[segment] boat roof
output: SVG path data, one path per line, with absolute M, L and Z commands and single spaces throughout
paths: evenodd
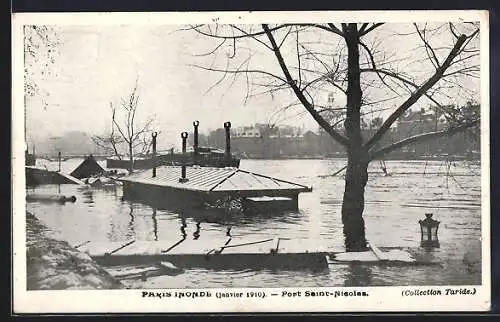
M 235 192 L 239 192 L 244 195 L 249 192 L 280 191 L 308 192 L 312 189 L 304 185 L 255 173 L 237 168 L 230 167 L 224 168 L 189 166 L 186 167 L 186 177 L 188 181 L 183 183 L 178 181 L 181 176 L 181 166 L 162 166 L 157 168 L 156 173 L 156 177 L 152 178 L 152 169 L 142 171 L 134 173 L 126 177 L 120 178 L 120 181 L 176 188 L 195 191 L 208 192 L 223 192 L 228 193 Z

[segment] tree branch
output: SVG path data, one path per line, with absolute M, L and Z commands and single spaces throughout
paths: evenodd
M 365 30 L 361 32 L 360 30 L 359 35 L 359 37 L 363 36 L 367 34 L 373 30 L 383 25 L 385 23 L 374 23 L 374 24 Z
M 461 132 L 478 124 L 481 120 L 477 119 L 459 126 L 455 127 L 445 130 L 420 134 L 413 136 L 391 144 L 382 148 L 371 154 L 370 161 L 379 158 L 388 153 L 413 143 L 416 143 L 430 140 L 438 138 L 446 135 L 451 136 L 457 133 Z
M 425 37 L 425 26 L 423 31 L 422 33 L 415 22 L 414 26 L 421 40 L 423 41 L 425 49 L 429 59 L 435 68 L 439 68 L 437 67 L 441 65 L 438 59 L 434 50 Z
M 466 35 L 461 35 L 446 59 L 441 66 L 438 67 L 433 75 L 405 101 L 402 105 L 397 108 L 395 112 L 391 114 L 381 127 L 365 145 L 366 148 L 369 149 L 382 138 L 384 134 L 388 131 L 394 122 L 420 98 L 436 83 L 441 79 L 444 73 L 451 63 L 454 58 L 458 55 L 462 46 L 467 39 Z
M 248 33 L 242 29 L 234 25 L 229 25 L 234 29 L 240 31 L 243 35 L 236 35 L 230 36 L 222 35 L 218 35 L 214 33 L 208 33 L 199 29 L 204 25 L 193 26 L 187 30 L 193 30 L 202 35 L 214 38 L 225 39 L 255 38 L 255 37 L 266 34 L 264 31 L 260 32 Z M 319 24 L 309 23 L 288 24 L 282 24 L 268 29 L 272 32 L 283 28 L 296 26 L 307 27 L 313 27 L 321 29 L 326 31 L 335 33 L 343 37 L 343 33 L 333 24 L 328 24 L 328 26 L 323 25 Z
M 202 66 L 193 64 L 189 65 L 189 66 L 209 71 L 212 71 L 221 72 L 233 74 L 244 73 L 254 73 L 263 74 L 269 76 L 270 76 L 283 82 L 283 83 L 287 83 L 287 81 L 281 77 L 278 76 L 268 72 L 260 70 L 227 70 L 212 68 Z
M 361 72 L 372 72 L 381 73 L 396 79 L 400 81 L 405 84 L 412 86 L 414 89 L 418 89 L 419 87 L 418 85 L 411 81 L 394 72 L 383 69 L 376 69 L 369 68 L 371 69 L 361 69 Z M 433 99 L 432 95 L 426 92 L 424 95 L 425 96 L 431 101 L 435 104 L 443 111 L 449 114 L 447 115 L 449 116 L 453 116 L 453 113 L 447 109 L 434 98 Z
M 337 34 L 343 37 L 344 37 L 344 33 L 332 23 L 328 23 L 328 26 L 332 29 L 330 30 Z
M 273 50 L 288 83 L 296 95 L 299 100 L 307 110 L 320 126 L 324 128 L 326 132 L 330 134 L 333 138 L 346 147 L 349 144 L 348 139 L 333 129 L 324 118 L 323 119 L 306 98 L 301 90 L 297 86 L 290 73 L 285 63 L 280 51 L 272 34 L 269 28 L 266 24 L 262 24 L 262 27 L 269 39 L 271 43 Z
M 123 132 L 121 128 L 116 120 L 115 116 L 116 110 L 112 105 L 111 103 L 110 103 L 112 107 L 112 121 L 114 125 L 115 125 L 123 139 L 128 143 L 127 138 L 127 137 Z
M 380 73 L 377 68 L 374 57 L 371 51 L 368 47 L 368 46 L 364 44 L 360 39 L 359 42 L 359 43 L 363 49 L 367 52 L 368 55 L 372 66 L 374 71 L 377 75 L 383 84 L 393 92 L 397 95 L 399 96 L 400 94 L 385 82 L 384 78 L 380 75 Z

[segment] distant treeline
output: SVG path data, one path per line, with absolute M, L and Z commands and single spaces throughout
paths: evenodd
M 265 127 L 260 124 L 242 127 L 232 132 L 231 143 L 231 150 L 244 158 L 261 158 L 266 159 L 291 158 L 345 157 L 345 149 L 321 129 L 317 132 L 309 131 L 291 131 L 289 126 L 284 129 L 278 127 Z M 469 158 L 479 158 L 480 144 L 480 129 L 471 129 L 462 133 L 458 133 L 453 136 L 444 136 L 437 139 L 404 147 L 385 156 L 388 159 L 405 159 L 436 158 L 450 156 Z M 390 130 L 378 144 L 379 148 L 409 137 L 423 133 L 439 131 L 447 128 L 448 123 L 442 116 L 431 111 L 423 109 L 415 112 L 409 112 L 400 119 L 395 127 Z M 225 129 L 219 128 L 206 135 L 199 134 L 199 144 L 224 149 L 225 145 Z M 376 117 L 371 124 L 364 124 L 363 135 L 366 139 L 371 137 L 382 123 L 382 119 Z M 479 106 L 470 106 L 470 110 L 479 111 Z
M 231 151 L 241 158 L 260 158 L 264 159 L 345 157 L 345 149 L 321 129 L 315 132 L 298 127 L 256 124 L 232 128 L 231 133 Z M 448 155 L 466 158 L 479 158 L 480 146 L 480 132 L 478 128 L 472 128 L 465 132 L 456 134 L 450 137 L 444 136 L 434 140 L 407 146 L 386 156 L 385 159 L 411 159 L 444 157 Z M 414 135 L 442 130 L 448 128 L 448 121 L 442 116 L 432 110 L 423 110 L 409 112 L 398 120 L 397 125 L 388 132 L 378 144 L 379 148 Z M 36 154 L 56 156 L 59 150 L 63 155 L 102 155 L 106 152 L 94 143 L 89 135 L 83 132 L 74 131 L 57 138 L 50 138 L 42 142 L 36 142 Z M 217 148 L 224 150 L 226 146 L 225 130 L 220 128 L 205 134 L 199 133 L 199 145 Z M 381 124 L 383 120 L 379 118 L 373 118 L 369 124 L 363 123 L 363 136 L 369 139 Z M 476 117 L 479 110 L 479 105 L 469 105 L 461 109 L 467 112 L 468 117 Z M 193 145 L 193 137 L 192 132 L 188 137 L 188 145 Z M 31 154 L 33 147 L 32 142 L 28 147 Z M 341 124 L 337 130 L 342 131 Z

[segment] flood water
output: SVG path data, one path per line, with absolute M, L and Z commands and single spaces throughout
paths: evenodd
M 145 288 L 268 287 L 419 285 L 468 285 L 481 283 L 480 261 L 481 243 L 481 211 L 480 162 L 410 161 L 385 161 L 390 176 L 385 176 L 377 161 L 370 165 L 364 214 L 367 237 L 376 246 L 418 247 L 420 240 L 419 219 L 423 219 L 426 212 L 433 212 L 435 219 L 440 221 L 439 236 L 441 247 L 434 251 L 434 256 L 441 262 L 441 266 L 383 266 L 361 264 L 335 265 L 323 272 L 258 270 L 219 271 L 200 269 L 187 270 L 181 275 L 152 277 L 146 281 L 136 280 L 124 281 L 129 287 Z M 154 209 L 144 204 L 121 200 L 122 192 L 120 187 L 109 189 L 85 188 L 75 185 L 41 186 L 26 192 L 57 193 L 77 196 L 77 202 L 64 204 L 27 203 L 27 210 L 33 213 L 59 237 L 75 245 L 85 241 L 171 240 L 173 236 L 180 236 L 183 228 L 190 239 L 197 235 L 200 241 L 225 236 L 229 227 L 231 237 L 243 237 L 251 240 L 279 237 L 308 239 L 335 250 L 343 250 L 343 238 L 340 212 L 344 185 L 343 175 L 330 176 L 345 165 L 344 159 L 327 159 L 323 160 L 242 160 L 239 168 L 312 186 L 313 192 L 300 194 L 298 211 L 272 216 L 260 215 L 205 219 L 200 220 L 197 214 Z M 70 173 L 81 161 L 73 159 L 62 163 L 62 172 Z M 48 168 L 57 169 L 57 163 L 46 163 Z

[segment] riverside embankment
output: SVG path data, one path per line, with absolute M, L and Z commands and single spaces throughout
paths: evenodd
M 88 255 L 77 250 L 68 243 L 64 241 L 53 238 L 50 233 L 51 231 L 38 220 L 34 214 L 26 211 L 26 217 L 27 247 L 26 253 L 27 257 L 27 290 L 34 290 L 90 289 L 115 289 L 126 288 L 123 284 L 112 276 L 105 270 L 94 262 Z

